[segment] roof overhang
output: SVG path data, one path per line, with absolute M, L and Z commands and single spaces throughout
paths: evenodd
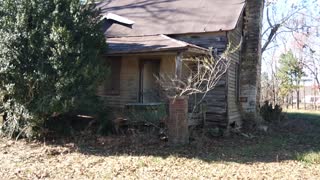
M 128 37 L 108 38 L 107 41 L 108 47 L 107 56 L 126 55 L 133 54 L 137 54 L 168 53 L 184 52 L 192 54 L 209 54 L 210 52 L 209 50 L 198 46 L 181 41 L 171 38 L 165 35 L 154 35 L 150 36 L 142 36 Z

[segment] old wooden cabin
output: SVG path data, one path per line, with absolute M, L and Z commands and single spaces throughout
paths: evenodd
M 111 68 L 111 75 L 104 85 L 99 90 L 99 95 L 104 99 L 108 106 L 122 108 L 131 103 L 152 103 L 166 100 L 157 93 L 159 89 L 153 74 L 164 74 L 174 76 L 180 71 L 182 60 L 186 57 L 204 55 L 208 53 L 208 48 L 213 48 L 213 52 L 220 53 L 224 51 L 229 44 L 236 46 L 240 43 L 240 48 L 234 53 L 229 56 L 232 61 L 230 68 L 214 90 L 208 94 L 205 101 L 207 106 L 205 124 L 209 127 L 221 127 L 228 129 L 230 124 L 234 125 L 241 126 L 241 117 L 240 88 L 241 43 L 243 39 L 244 19 L 245 14 L 244 10 L 246 5 L 244 0 L 204 0 L 200 1 L 188 0 L 174 0 L 170 1 L 164 0 L 108 0 L 97 5 L 102 11 L 105 23 L 104 29 L 107 42 L 109 47 L 107 55 Z

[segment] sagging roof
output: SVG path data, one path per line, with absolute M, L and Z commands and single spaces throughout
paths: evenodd
M 131 20 L 135 22 L 132 29 L 115 23 L 107 30 L 106 35 L 109 37 L 132 36 L 152 35 L 159 34 L 178 34 L 193 33 L 212 32 L 233 30 L 236 26 L 245 4 L 245 0 L 106 0 L 96 5 L 102 10 L 102 14 L 113 13 Z
M 165 35 L 152 35 L 148 36 L 144 36 L 126 37 L 111 38 L 107 38 L 108 50 L 108 55 L 127 54 L 147 53 L 164 52 L 169 52 L 186 51 L 194 53 L 206 54 L 209 52 L 207 49 L 200 47 L 181 41 L 171 38 Z

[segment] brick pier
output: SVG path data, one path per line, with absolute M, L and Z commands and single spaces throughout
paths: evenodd
M 167 123 L 168 129 L 168 135 L 169 143 L 172 145 L 181 145 L 188 144 L 189 142 L 188 120 L 188 97 L 179 97 L 175 99 L 170 99 L 169 108 L 169 119 Z

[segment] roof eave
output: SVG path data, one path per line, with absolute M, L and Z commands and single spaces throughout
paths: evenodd
M 164 54 L 171 53 L 173 54 L 179 52 L 185 52 L 195 54 L 209 55 L 210 51 L 203 48 L 189 47 L 188 45 L 187 47 L 179 48 L 164 49 L 160 50 L 151 50 L 153 51 L 148 50 L 142 51 L 124 52 L 118 52 L 106 53 L 105 56 L 115 56 L 132 55 L 148 54 L 161 53 L 159 54 L 163 53 Z

